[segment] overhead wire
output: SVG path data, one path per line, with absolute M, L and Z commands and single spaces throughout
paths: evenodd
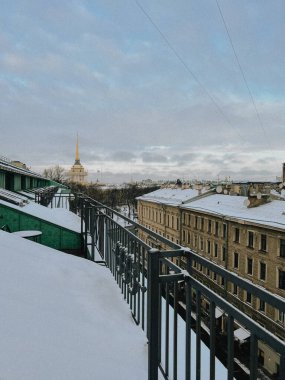
M 269 142 L 268 137 L 266 132 L 259 112 L 257 108 L 256 101 L 255 103 L 254 97 L 250 88 L 240 61 L 232 39 L 226 22 L 221 8 L 218 0 L 216 0 L 216 3 L 227 35 L 234 54 L 237 64 L 248 92 L 249 95 L 256 114 L 258 123 L 264 135 L 265 139 L 266 142 L 270 150 L 272 150 L 271 145 Z
M 233 125 L 221 107 L 211 93 L 207 89 L 191 69 L 182 57 L 170 42 L 166 36 L 157 25 L 149 14 L 140 3 L 138 0 L 134 0 L 138 7 L 149 21 L 159 34 L 169 48 L 184 67 L 185 69 L 202 89 L 212 102 L 230 127 L 233 128 L 243 142 L 247 142 L 240 133 L 237 127 Z

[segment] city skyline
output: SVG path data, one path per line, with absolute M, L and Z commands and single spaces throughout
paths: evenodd
M 68 169 L 74 161 L 76 133 L 80 136 L 80 155 L 82 163 L 89 173 L 89 179 L 95 181 L 98 175 L 108 182 L 149 179 L 201 178 L 214 179 L 228 177 L 239 179 L 273 180 L 281 174 L 281 164 L 285 159 L 283 146 L 285 113 L 283 88 L 285 80 L 283 44 L 285 5 L 282 1 L 214 1 L 206 0 L 193 2 L 181 1 L 175 4 L 171 1 L 127 0 L 119 4 L 109 1 L 71 1 L 51 2 L 17 0 L 13 2 L 3 1 L 2 7 L 0 33 L 1 139 L 0 144 L 1 154 L 15 160 L 20 159 L 37 171 L 58 164 Z

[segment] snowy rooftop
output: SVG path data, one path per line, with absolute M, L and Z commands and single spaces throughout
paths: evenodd
M 276 228 L 285 229 L 285 202 L 276 200 L 257 207 L 247 208 L 244 203 L 248 197 L 223 195 L 215 194 L 192 202 L 187 205 L 183 205 L 183 208 L 202 211 L 209 213 L 216 214 L 249 221 L 259 224 L 275 227 Z
M 47 221 L 73 231 L 81 233 L 81 225 L 80 218 L 73 213 L 63 208 L 48 208 L 44 206 L 31 202 L 27 204 L 22 207 L 20 206 L 14 205 L 5 201 L 0 200 L 0 205 L 2 204 L 25 213 L 33 216 Z
M 127 304 L 123 301 L 121 292 L 108 269 L 86 260 L 65 254 L 0 230 L 1 263 L 0 270 L 0 354 L 1 379 L 41 380 L 60 380 L 97 379 L 118 380 L 147 379 L 147 347 L 145 334 L 134 322 Z
M 157 203 L 161 203 L 171 205 L 178 205 L 189 200 L 198 196 L 199 194 L 198 190 L 191 189 L 171 188 L 163 188 L 139 197 L 136 199 L 151 201 Z M 206 190 L 202 191 L 202 193 L 206 192 Z

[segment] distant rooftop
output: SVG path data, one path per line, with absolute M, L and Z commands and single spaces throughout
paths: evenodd
M 275 227 L 273 228 L 285 229 L 285 202 L 277 200 L 261 205 L 257 207 L 247 208 L 245 202 L 249 198 L 241 196 L 234 196 L 215 194 L 204 198 L 195 200 L 187 205 L 183 205 L 183 209 L 189 209 L 212 214 L 221 215 L 232 218 L 240 219 L 260 224 Z
M 203 189 L 200 193 L 199 190 L 192 189 L 170 188 L 163 188 L 144 195 L 137 198 L 137 199 L 151 201 L 156 203 L 160 203 L 170 205 L 179 205 L 189 200 L 207 192 L 208 190 Z

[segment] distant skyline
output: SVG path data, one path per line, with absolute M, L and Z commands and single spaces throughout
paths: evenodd
M 284 46 L 285 24 L 285 4 L 283 0 L 193 0 L 137 0 L 116 1 L 112 0 L 13 0 L 3 0 L 1 4 L 0 23 L 0 124 L 1 128 L 0 155 L 24 162 L 36 172 L 57 164 L 69 169 L 74 162 L 76 137 L 78 131 L 81 162 L 89 173 L 89 179 L 116 182 L 145 179 L 214 179 L 228 177 L 235 179 L 272 180 L 281 175 L 282 164 L 285 160 L 284 142 L 285 136 L 285 53 Z

